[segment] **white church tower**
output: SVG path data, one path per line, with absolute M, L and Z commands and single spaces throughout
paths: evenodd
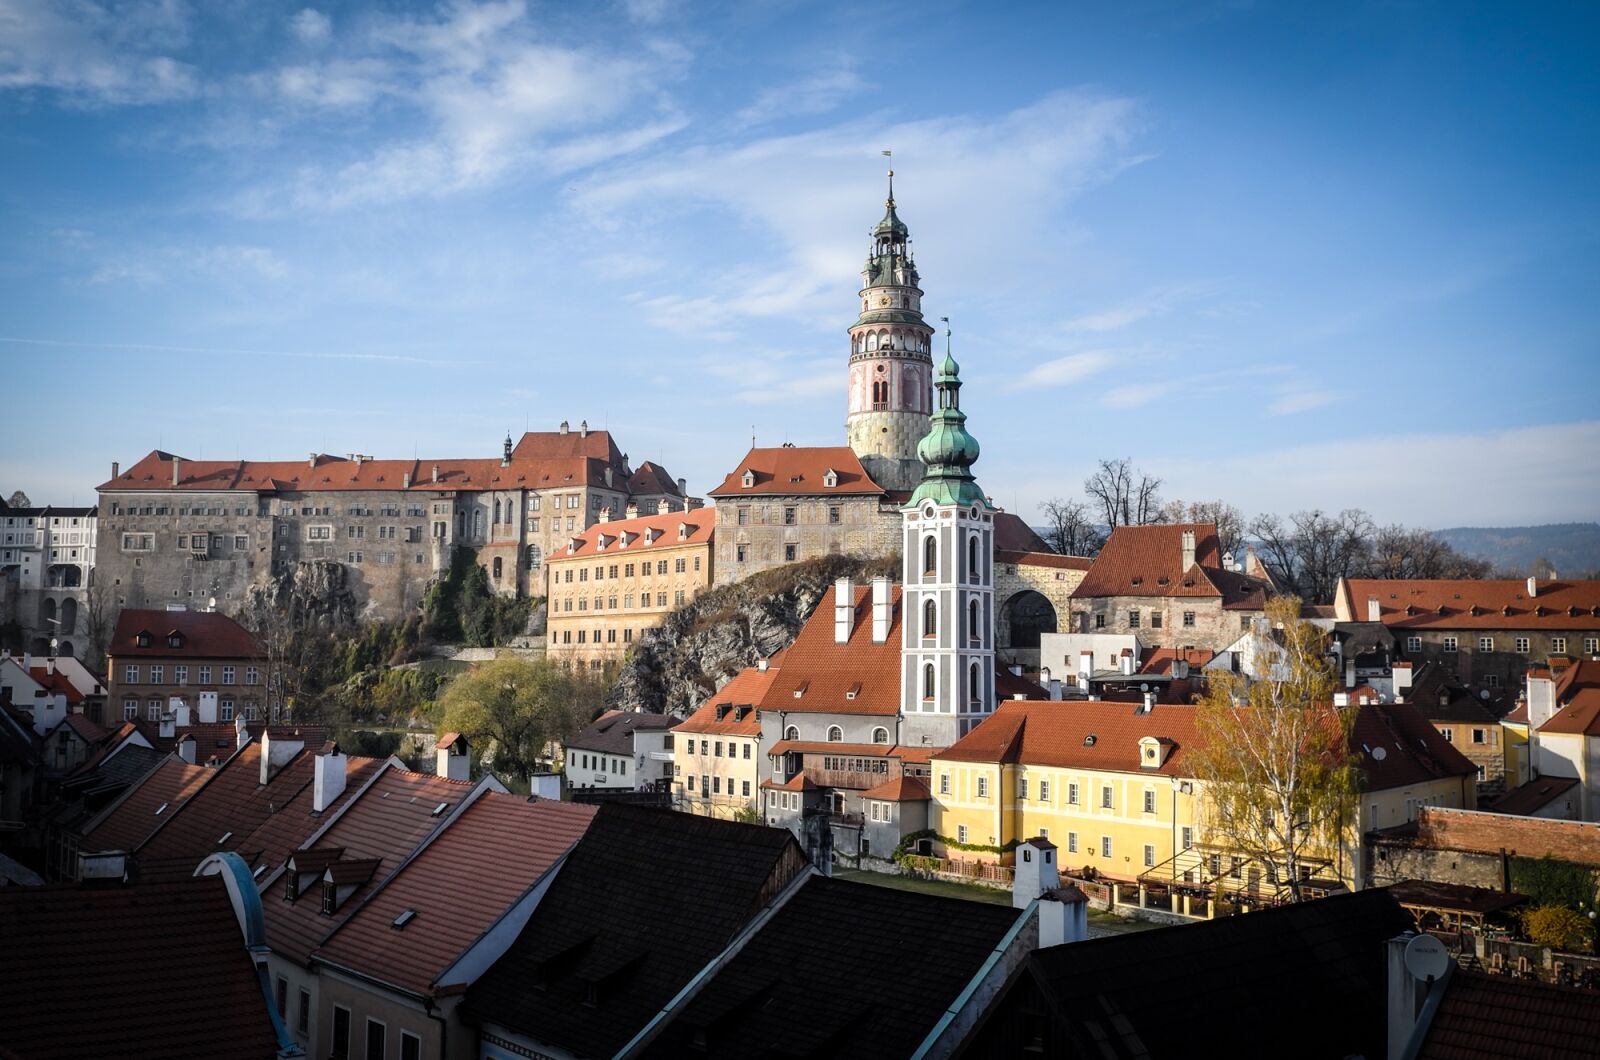
M 932 413 L 930 429 L 916 450 L 927 470 L 903 511 L 902 742 L 940 748 L 952 744 L 995 709 L 994 510 L 977 485 L 970 469 L 979 456 L 979 444 L 965 428 L 965 415 L 960 411 L 958 365 L 947 350 L 935 376 L 938 408 Z
M 896 212 L 891 172 L 885 217 L 872 230 L 873 241 L 862 275 L 859 318 L 850 328 L 851 345 L 846 431 L 848 443 L 873 479 L 887 490 L 911 492 L 921 478 L 923 467 L 916 457 L 918 443 L 927 432 L 932 401 L 932 330 L 922 318 L 920 277 L 911 253 L 909 231 Z

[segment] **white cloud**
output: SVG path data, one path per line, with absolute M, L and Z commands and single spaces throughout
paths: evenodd
M 1283 416 L 1305 412 L 1328 405 L 1340 399 L 1343 395 L 1337 391 L 1297 388 L 1293 388 L 1280 393 L 1267 407 L 1268 413 L 1273 416 Z
M 794 82 L 764 90 L 753 103 L 738 112 L 733 119 L 735 127 L 743 128 L 758 125 L 782 117 L 823 114 L 834 109 L 845 99 L 866 87 L 862 79 L 851 69 L 843 67 L 817 73 Z
M 1107 308 L 1070 319 L 1062 326 L 1066 332 L 1092 332 L 1101 333 L 1119 330 L 1144 320 L 1165 315 L 1184 303 L 1192 301 L 1215 292 L 1217 285 L 1209 282 L 1193 282 L 1155 288 Z
M 1105 370 L 1113 364 L 1113 350 L 1096 350 L 1071 354 L 1042 363 L 1028 371 L 1014 389 L 1019 389 L 1042 386 L 1061 386 L 1079 382 Z
M 1151 403 L 1171 393 L 1177 384 L 1163 381 L 1129 384 L 1113 388 L 1102 397 L 1102 404 L 1109 408 L 1120 409 L 1135 409 Z
M 331 21 L 327 15 L 312 8 L 304 8 L 290 19 L 290 29 L 294 36 L 304 44 L 318 44 L 327 40 L 331 33 Z
M 87 0 L 64 7 L 31 0 L 0 0 L 0 89 L 42 89 L 58 91 L 68 100 L 80 104 L 149 104 L 190 97 L 200 89 L 196 70 L 170 55 L 187 42 L 187 15 L 183 6 L 171 0 L 133 0 L 110 8 Z

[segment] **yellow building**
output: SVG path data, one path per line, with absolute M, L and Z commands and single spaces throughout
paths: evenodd
M 702 508 L 619 520 L 605 520 L 571 537 L 565 547 L 546 556 L 547 644 L 551 657 L 585 662 L 597 670 L 605 660 L 621 658 L 644 630 L 658 626 L 672 609 L 683 605 L 712 583 L 715 510 Z
M 992 862 L 1017 841 L 1042 834 L 1059 847 L 1062 870 L 1126 882 L 1227 889 L 1271 898 L 1278 890 L 1271 868 L 1230 851 L 1225 840 L 1205 834 L 1202 815 L 1203 786 L 1186 770 L 1185 751 L 1198 745 L 1194 707 L 1164 704 L 1139 714 L 1132 704 L 1098 701 L 1008 701 L 964 739 L 933 756 L 931 826 L 947 859 Z M 1365 875 L 1359 836 L 1370 829 L 1405 823 L 1424 805 L 1475 807 L 1475 769 L 1411 708 L 1394 704 L 1360 706 L 1351 745 L 1362 754 L 1363 786 L 1354 826 L 1344 845 L 1310 867 L 1320 877 L 1358 888 Z
M 673 797 L 676 808 L 729 820 L 741 812 L 759 813 L 759 777 L 763 757 L 760 750 L 759 704 L 780 671 L 783 650 L 741 672 L 672 730 L 674 742 Z

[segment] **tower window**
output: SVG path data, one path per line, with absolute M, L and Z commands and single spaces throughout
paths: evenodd
M 976 662 L 969 667 L 969 701 L 974 708 L 981 706 L 982 699 L 981 694 L 981 668 Z
M 932 701 L 934 698 L 934 664 L 928 663 L 923 666 L 923 681 L 922 698 L 926 701 Z
M 872 410 L 885 410 L 889 407 L 890 397 L 890 383 L 886 380 L 875 380 L 872 384 Z
M 934 536 L 930 535 L 925 538 L 924 545 L 924 559 L 923 570 L 924 576 L 934 576 L 937 572 L 937 542 Z
M 975 643 L 981 642 L 980 611 L 980 606 L 978 600 L 971 600 L 969 604 L 968 612 L 969 624 L 969 639 Z
M 931 599 L 925 602 L 923 612 L 923 638 L 933 638 L 937 636 L 937 604 Z

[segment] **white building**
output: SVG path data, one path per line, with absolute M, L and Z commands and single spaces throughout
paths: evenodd
M 671 788 L 673 755 L 671 729 L 680 719 L 671 716 L 610 709 L 565 744 L 564 751 L 564 770 L 569 788 L 646 791 Z
M 97 511 L 95 507 L 79 508 L 12 506 L 0 499 L 0 620 L 14 621 L 22 628 L 22 647 L 36 655 L 78 656 L 85 653 L 90 636 L 84 604 L 94 569 Z

